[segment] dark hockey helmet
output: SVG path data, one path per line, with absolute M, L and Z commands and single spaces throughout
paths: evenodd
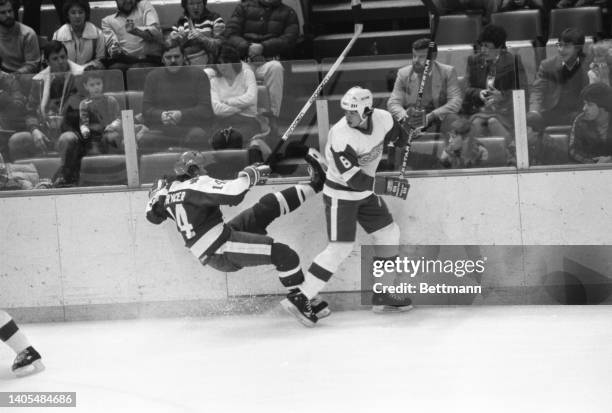
M 205 168 L 206 164 L 206 160 L 204 156 L 201 152 L 195 151 L 187 151 L 182 154 L 176 162 L 174 166 L 174 171 L 177 176 L 181 176 L 185 175 L 193 177 L 206 174 L 207 172 Z

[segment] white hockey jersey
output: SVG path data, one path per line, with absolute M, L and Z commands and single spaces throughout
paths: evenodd
M 371 116 L 372 130 L 369 135 L 360 130 L 349 126 L 344 116 L 330 129 L 325 153 L 329 166 L 327 173 L 327 178 L 323 193 L 331 197 L 349 200 L 358 200 L 366 198 L 373 193 L 375 173 L 381 160 L 387 134 L 393 129 L 394 123 L 392 116 L 389 112 L 379 109 L 374 109 Z

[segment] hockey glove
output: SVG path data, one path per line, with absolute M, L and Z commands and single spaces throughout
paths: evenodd
M 239 172 L 238 176 L 246 176 L 249 180 L 249 187 L 256 185 L 261 185 L 266 184 L 267 178 L 270 174 L 270 168 L 268 165 L 257 163 L 247 166 L 243 171 Z

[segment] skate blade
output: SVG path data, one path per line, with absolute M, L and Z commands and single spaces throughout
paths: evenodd
M 19 377 L 23 377 L 38 373 L 46 369 L 41 360 L 37 360 L 27 366 L 17 369 L 13 371 L 14 374 Z
M 315 314 L 319 320 L 323 318 L 325 318 L 331 315 L 331 310 L 328 308 L 324 308 L 324 309 Z
M 380 305 L 376 305 L 371 307 L 373 312 L 378 314 L 389 313 L 400 313 L 409 311 L 413 309 L 413 305 L 403 306 L 396 306 Z
M 287 299 L 283 299 L 280 304 L 284 309 L 292 315 L 302 324 L 307 327 L 314 327 L 315 323 L 303 316 L 303 314 Z

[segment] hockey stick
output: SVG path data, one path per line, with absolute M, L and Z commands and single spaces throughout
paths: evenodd
M 424 111 L 423 116 L 422 126 L 408 129 L 402 120 L 398 120 L 400 127 L 408 134 L 408 138 L 403 155 L 401 168 L 399 177 L 390 177 L 386 179 L 384 193 L 406 199 L 410 186 L 406 177 L 407 169 L 407 163 L 412 140 L 418 135 L 425 125 Z M 428 46 L 427 54 L 422 77 L 417 94 L 417 98 L 415 106 L 416 110 L 423 111 L 422 101 L 427 80 L 431 72 L 431 68 L 435 46 L 433 40 Z
M 336 71 L 355 43 L 363 30 L 363 25 L 361 22 L 361 0 L 352 0 L 352 13 L 354 22 L 355 22 L 353 35 L 349 42 L 338 58 L 336 60 L 320 83 L 284 133 L 268 157 L 266 163 L 269 163 L 273 156 L 279 151 L 282 146 L 288 139 L 291 134 L 305 115 L 307 111 Z

